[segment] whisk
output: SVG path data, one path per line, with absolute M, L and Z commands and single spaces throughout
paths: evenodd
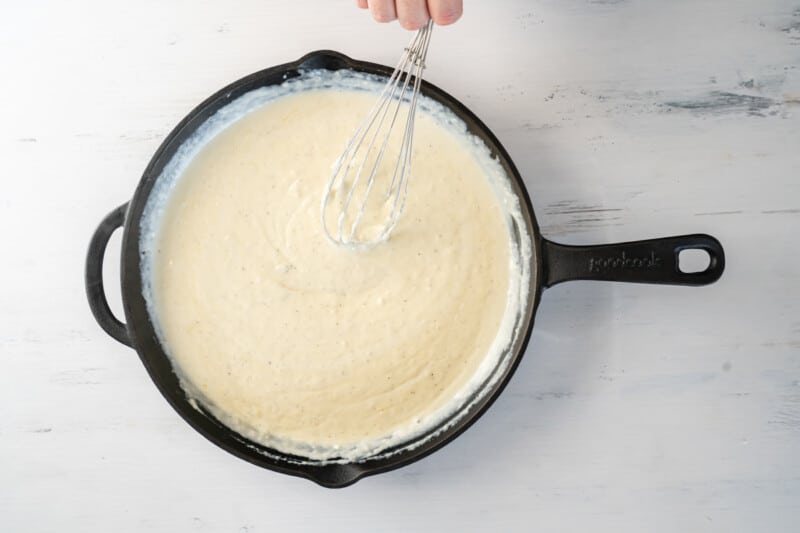
M 406 202 L 411 166 L 415 115 L 425 61 L 434 23 L 430 20 L 427 25 L 418 31 L 404 52 L 373 107 L 347 144 L 343 153 L 335 162 L 322 199 L 321 214 L 322 225 L 327 238 L 334 243 L 356 249 L 368 248 L 388 239 L 398 223 Z M 379 172 L 382 168 L 392 132 L 404 103 L 408 101 L 408 111 L 397 158 L 389 181 L 387 172 Z M 372 194 L 379 174 L 389 183 L 385 191 Z M 359 230 L 367 212 L 369 217 L 379 222 Z

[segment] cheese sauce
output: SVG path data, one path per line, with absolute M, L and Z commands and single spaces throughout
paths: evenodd
M 423 111 L 417 113 L 411 181 L 405 211 L 390 240 L 366 251 L 349 250 L 326 241 L 320 221 L 320 199 L 335 159 L 376 98 L 371 91 L 318 87 L 284 94 L 249 108 L 194 146 L 179 168 L 173 168 L 174 182 L 150 211 L 150 253 L 142 257 L 152 280 L 145 291 L 163 341 L 187 391 L 236 432 L 281 451 L 317 459 L 362 458 L 428 430 L 461 407 L 479 382 L 486 379 L 513 336 L 512 322 L 519 311 L 521 289 L 519 257 L 510 239 L 508 193 L 487 175 L 487 166 L 465 134 L 457 135 L 440 116 Z

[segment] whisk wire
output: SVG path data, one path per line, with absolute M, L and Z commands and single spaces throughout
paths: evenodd
M 387 239 L 398 223 L 406 202 L 411 167 L 415 118 L 419 91 L 432 29 L 432 21 L 420 30 L 405 49 L 376 102 L 346 145 L 344 151 L 334 164 L 331 175 L 323 194 L 321 219 L 325 236 L 334 243 L 354 248 L 369 247 Z M 384 202 L 391 202 L 389 212 L 376 234 L 361 239 L 357 233 L 370 201 L 370 197 L 402 106 L 408 101 L 408 112 L 402 135 L 399 154 L 393 170 L 390 183 L 383 197 Z M 331 233 L 326 218 L 332 194 L 337 190 L 344 192 L 344 199 L 335 220 L 336 232 Z M 363 190 L 363 194 L 355 207 L 354 199 L 366 167 L 372 161 Z M 355 174 L 349 184 L 347 180 L 355 168 Z M 353 220 L 349 228 L 345 227 L 349 220 Z M 378 140 L 381 133 L 385 135 L 382 141 Z M 396 104 L 392 112 L 392 103 Z
M 399 217 L 405 206 L 412 161 L 413 145 L 413 135 L 415 123 L 415 115 L 417 103 L 417 98 L 421 84 L 421 74 L 425 67 L 425 63 L 430 35 L 430 31 L 424 36 L 425 40 L 421 54 L 415 61 L 416 69 L 414 73 L 414 90 L 409 112 L 409 119 L 406 125 L 406 131 L 402 140 L 407 145 L 405 150 L 401 149 L 401 153 L 405 155 L 402 159 L 402 167 L 397 185 L 398 191 L 402 189 L 402 193 L 396 196 L 390 216 L 390 223 L 384 231 L 386 237 L 393 230 L 399 221 Z M 401 159 L 398 159 L 390 186 L 387 192 L 387 198 L 392 195 L 395 181 L 398 174 L 397 170 L 401 164 Z
M 366 210 L 367 203 L 390 138 L 390 134 L 387 133 L 384 138 L 371 171 L 363 198 L 356 215 L 355 220 L 351 228 L 349 239 L 350 241 L 354 240 L 356 231 Z M 399 102 L 403 102 L 409 85 L 410 76 L 406 74 L 401 91 L 397 98 Z M 400 105 L 395 107 L 387 132 L 392 132 L 400 110 Z M 384 108 L 384 113 L 373 137 L 372 143 L 374 143 L 379 133 L 389 107 L 388 105 Z M 406 141 L 406 135 L 404 135 L 401 147 L 401 154 L 405 154 L 404 150 Z M 373 148 L 373 144 L 371 144 L 365 157 L 364 162 L 368 159 Z M 409 117 L 406 124 L 413 121 L 413 111 L 409 111 Z M 387 102 L 392 100 L 396 91 L 396 84 Z M 407 64 L 412 55 L 410 52 L 405 55 Z M 401 159 L 399 156 L 398 161 L 395 167 L 396 170 Z M 346 211 L 350 204 L 346 204 L 344 210 Z M 392 219 L 393 211 L 389 217 L 390 222 Z M 384 237 L 381 234 L 379 238 Z

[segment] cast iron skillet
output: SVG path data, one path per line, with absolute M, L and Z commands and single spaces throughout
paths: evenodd
M 422 92 L 450 109 L 464 121 L 472 133 L 482 139 L 502 164 L 523 207 L 525 228 L 532 239 L 531 287 L 522 317 L 523 332 L 509 349 L 512 359 L 501 378 L 473 409 L 453 426 L 411 450 L 401 450 L 396 454 L 343 464 L 297 463 L 298 459 L 248 440 L 228 428 L 202 407 L 198 410 L 191 405 L 156 335 L 142 295 L 139 244 L 142 212 L 154 183 L 183 141 L 220 108 L 249 91 L 299 76 L 303 70 L 320 69 L 334 70 L 347 69 L 386 76 L 392 72 L 390 67 L 354 60 L 333 51 L 316 51 L 296 61 L 257 72 L 225 87 L 194 109 L 169 135 L 152 158 L 131 201 L 117 208 L 105 217 L 93 235 L 88 251 L 85 276 L 87 295 L 91 309 L 100 326 L 112 337 L 136 350 L 155 384 L 176 411 L 201 434 L 225 450 L 256 465 L 287 474 L 305 477 L 325 487 L 344 487 L 366 476 L 394 469 L 420 459 L 446 444 L 474 423 L 498 396 L 511 377 L 525 350 L 543 289 L 564 281 L 583 279 L 683 285 L 705 285 L 717 280 L 724 270 L 724 252 L 719 242 L 711 236 L 699 234 L 597 246 L 565 246 L 548 241 L 541 236 L 525 186 L 509 155 L 485 125 L 464 106 L 439 88 L 423 81 Z M 121 282 L 125 323 L 117 319 L 109 308 L 102 283 L 102 266 L 106 247 L 112 232 L 124 226 L 121 257 Z M 685 274 L 678 269 L 678 253 L 685 249 L 703 249 L 711 257 L 706 271 Z M 525 233 L 514 227 L 518 238 Z

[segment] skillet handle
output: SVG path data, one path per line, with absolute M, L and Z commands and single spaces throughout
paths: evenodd
M 105 217 L 95 231 L 90 242 L 86 260 L 85 277 L 86 292 L 90 308 L 97 322 L 104 331 L 122 344 L 132 347 L 132 343 L 130 339 L 126 325 L 114 316 L 110 308 L 104 291 L 102 269 L 105 252 L 109 240 L 114 231 L 123 226 L 128 205 L 127 203 L 115 209 Z
M 594 280 L 698 286 L 712 283 L 719 279 L 724 269 L 725 261 L 723 248 L 719 241 L 710 235 L 694 234 L 656 239 L 594 246 L 570 246 L 542 240 L 544 267 L 544 286 L 549 287 L 561 282 L 573 280 Z M 679 252 L 688 249 L 701 249 L 709 255 L 709 265 L 704 271 L 691 273 L 682 272 L 679 267 Z

